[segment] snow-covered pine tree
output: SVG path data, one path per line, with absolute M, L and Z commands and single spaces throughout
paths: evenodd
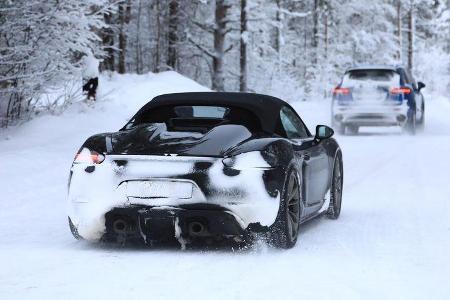
M 21 118 L 23 114 L 31 111 L 35 100 L 49 88 L 77 72 L 78 61 L 82 53 L 93 51 L 101 55 L 99 45 L 99 38 L 93 29 L 100 28 L 104 25 L 101 15 L 109 7 L 104 7 L 105 3 L 101 0 L 58 0 L 39 1 L 17 0 L 13 1 L 7 0 L 0 3 L 0 113 L 1 123 L 4 127 L 14 120 Z
M 411 4 L 413 19 L 413 35 L 412 37 L 414 45 L 412 53 L 413 72 L 419 80 L 425 81 L 427 85 L 427 90 L 440 93 L 444 93 L 450 89 L 450 74 L 449 76 L 450 67 L 450 1 L 420 0 L 413 0 Z
M 437 72 L 442 76 L 448 76 L 450 44 L 449 1 L 425 0 L 378 0 L 374 1 L 348 0 L 195 0 L 191 1 L 169 0 L 81 0 L 17 1 L 5 0 L 0 3 L 0 98 L 0 112 L 4 122 L 16 118 L 29 108 L 40 94 L 68 74 L 75 73 L 80 53 L 90 48 L 99 53 L 104 49 L 105 56 L 101 66 L 102 70 L 143 73 L 164 71 L 173 69 L 217 90 L 244 90 L 273 94 L 289 100 L 309 99 L 326 96 L 348 66 L 357 64 L 386 63 L 409 63 L 417 74 L 427 79 L 433 89 L 440 84 L 433 81 L 432 73 Z M 439 65 L 433 65 L 427 58 L 431 52 L 440 60 Z

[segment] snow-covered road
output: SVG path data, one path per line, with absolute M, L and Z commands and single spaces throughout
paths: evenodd
M 65 210 L 67 174 L 74 154 L 84 139 L 92 133 L 118 129 L 136 109 L 155 94 L 173 91 L 205 90 L 193 82 L 173 73 L 138 77 L 114 78 L 101 88 L 110 95 L 94 109 L 76 105 L 62 116 L 44 116 L 0 134 L 0 299 L 60 299 L 127 298 L 174 299 L 178 298 L 235 299 L 450 299 L 450 131 L 450 101 L 444 98 L 427 99 L 427 122 L 425 132 L 413 137 L 402 135 L 396 130 L 368 130 L 357 136 L 336 136 L 343 150 L 345 169 L 345 182 L 342 214 L 339 220 L 333 221 L 322 218 L 302 226 L 297 246 L 291 250 L 277 250 L 259 244 L 249 251 L 213 251 L 166 249 L 132 249 L 89 244 L 74 240 L 69 232 Z M 329 102 L 324 100 L 313 102 L 298 102 L 295 107 L 311 129 L 318 123 L 329 123 Z

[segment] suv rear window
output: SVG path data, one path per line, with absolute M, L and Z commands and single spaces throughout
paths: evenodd
M 355 83 L 362 82 L 371 82 L 388 83 L 392 86 L 398 86 L 400 82 L 400 75 L 396 71 L 384 69 L 366 69 L 364 70 L 354 70 L 347 72 L 344 76 L 342 86 L 349 87 L 353 86 Z

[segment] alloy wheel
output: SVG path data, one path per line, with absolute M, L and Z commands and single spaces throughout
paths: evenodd
M 287 224 L 289 237 L 291 241 L 295 240 L 297 237 L 299 228 L 300 206 L 300 197 L 298 180 L 295 174 L 291 174 L 289 180 L 288 188 L 287 193 L 287 211 L 286 209 L 287 216 L 286 220 Z
M 335 212 L 335 215 L 339 215 L 341 209 L 342 193 L 342 172 L 340 164 L 340 162 L 337 162 L 335 168 L 333 182 L 334 180 L 333 189 L 333 204 Z

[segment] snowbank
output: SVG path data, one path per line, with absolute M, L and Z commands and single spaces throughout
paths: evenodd
M 114 73 L 101 75 L 99 81 L 98 98 L 96 103 L 82 101 L 73 104 L 60 114 L 56 115 L 48 114 L 41 115 L 22 125 L 9 128 L 0 132 L 0 140 L 14 136 L 15 143 L 28 144 L 32 141 L 43 144 L 62 138 L 67 140 L 75 139 L 75 151 L 87 137 L 95 133 L 119 130 L 137 110 L 157 95 L 168 93 L 195 91 L 208 91 L 208 89 L 189 79 L 175 72 L 170 71 L 157 74 L 150 73 L 143 75 L 128 74 L 122 75 Z M 44 133 L 45 139 L 41 136 L 38 132 Z M 53 99 L 58 95 L 51 94 Z

